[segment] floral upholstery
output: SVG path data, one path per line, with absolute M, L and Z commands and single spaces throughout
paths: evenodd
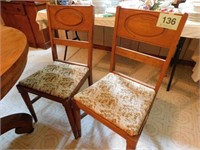
M 38 91 L 39 91 L 59 97 L 64 99 L 65 98 L 69 97 L 71 93 L 75 88 L 80 81 L 84 76 L 89 69 L 86 67 L 69 64 L 64 63 L 55 61 L 51 64 L 40 70 L 23 80 L 19 82 L 20 85 L 37 90 Z
M 138 134 L 139 130 L 144 119 L 146 115 L 155 96 L 155 91 L 152 89 L 126 79 L 112 73 L 110 73 L 89 87 L 74 96 L 74 100 L 84 105 L 93 111 L 114 124 L 125 131 L 132 136 Z

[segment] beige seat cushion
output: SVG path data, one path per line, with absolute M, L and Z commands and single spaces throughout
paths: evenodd
M 125 131 L 132 136 L 138 134 L 139 130 L 144 119 L 148 111 L 153 100 L 156 92 L 152 89 L 126 79 L 112 73 L 110 73 L 86 89 L 79 93 L 74 96 L 74 100 L 88 107 L 99 115 L 113 123 L 117 126 Z
M 51 64 L 40 70 L 23 80 L 19 82 L 19 84 L 45 93 L 50 94 L 57 97 L 64 98 L 62 99 L 69 97 L 72 91 L 73 91 L 80 81 L 82 79 L 89 69 L 86 67 L 69 64 L 64 63 L 55 61 Z

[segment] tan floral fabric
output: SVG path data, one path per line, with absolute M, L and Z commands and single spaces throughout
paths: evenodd
M 51 64 L 40 70 L 23 80 L 19 82 L 19 84 L 45 93 L 62 98 L 66 98 L 70 96 L 71 93 L 75 88 L 80 81 L 84 76 L 88 70 L 88 68 L 86 67 L 69 64 L 64 63 L 55 61 Z
M 155 95 L 155 91 L 154 90 L 133 82 L 127 79 L 121 77 L 112 73 L 110 73 L 86 89 L 79 93 L 74 96 L 74 100 L 79 102 L 88 107 L 117 126 L 125 131 L 131 136 L 139 134 L 138 133 L 142 123 L 153 100 Z

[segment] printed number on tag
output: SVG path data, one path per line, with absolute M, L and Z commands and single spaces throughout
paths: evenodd
M 182 16 L 171 14 L 160 13 L 156 26 L 165 28 L 175 30 L 177 30 L 177 28 L 181 19 Z

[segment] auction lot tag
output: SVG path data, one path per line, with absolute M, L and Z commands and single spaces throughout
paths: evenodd
M 181 19 L 182 16 L 172 14 L 160 13 L 156 26 L 159 27 L 167 28 L 168 29 L 177 30 L 177 28 Z

